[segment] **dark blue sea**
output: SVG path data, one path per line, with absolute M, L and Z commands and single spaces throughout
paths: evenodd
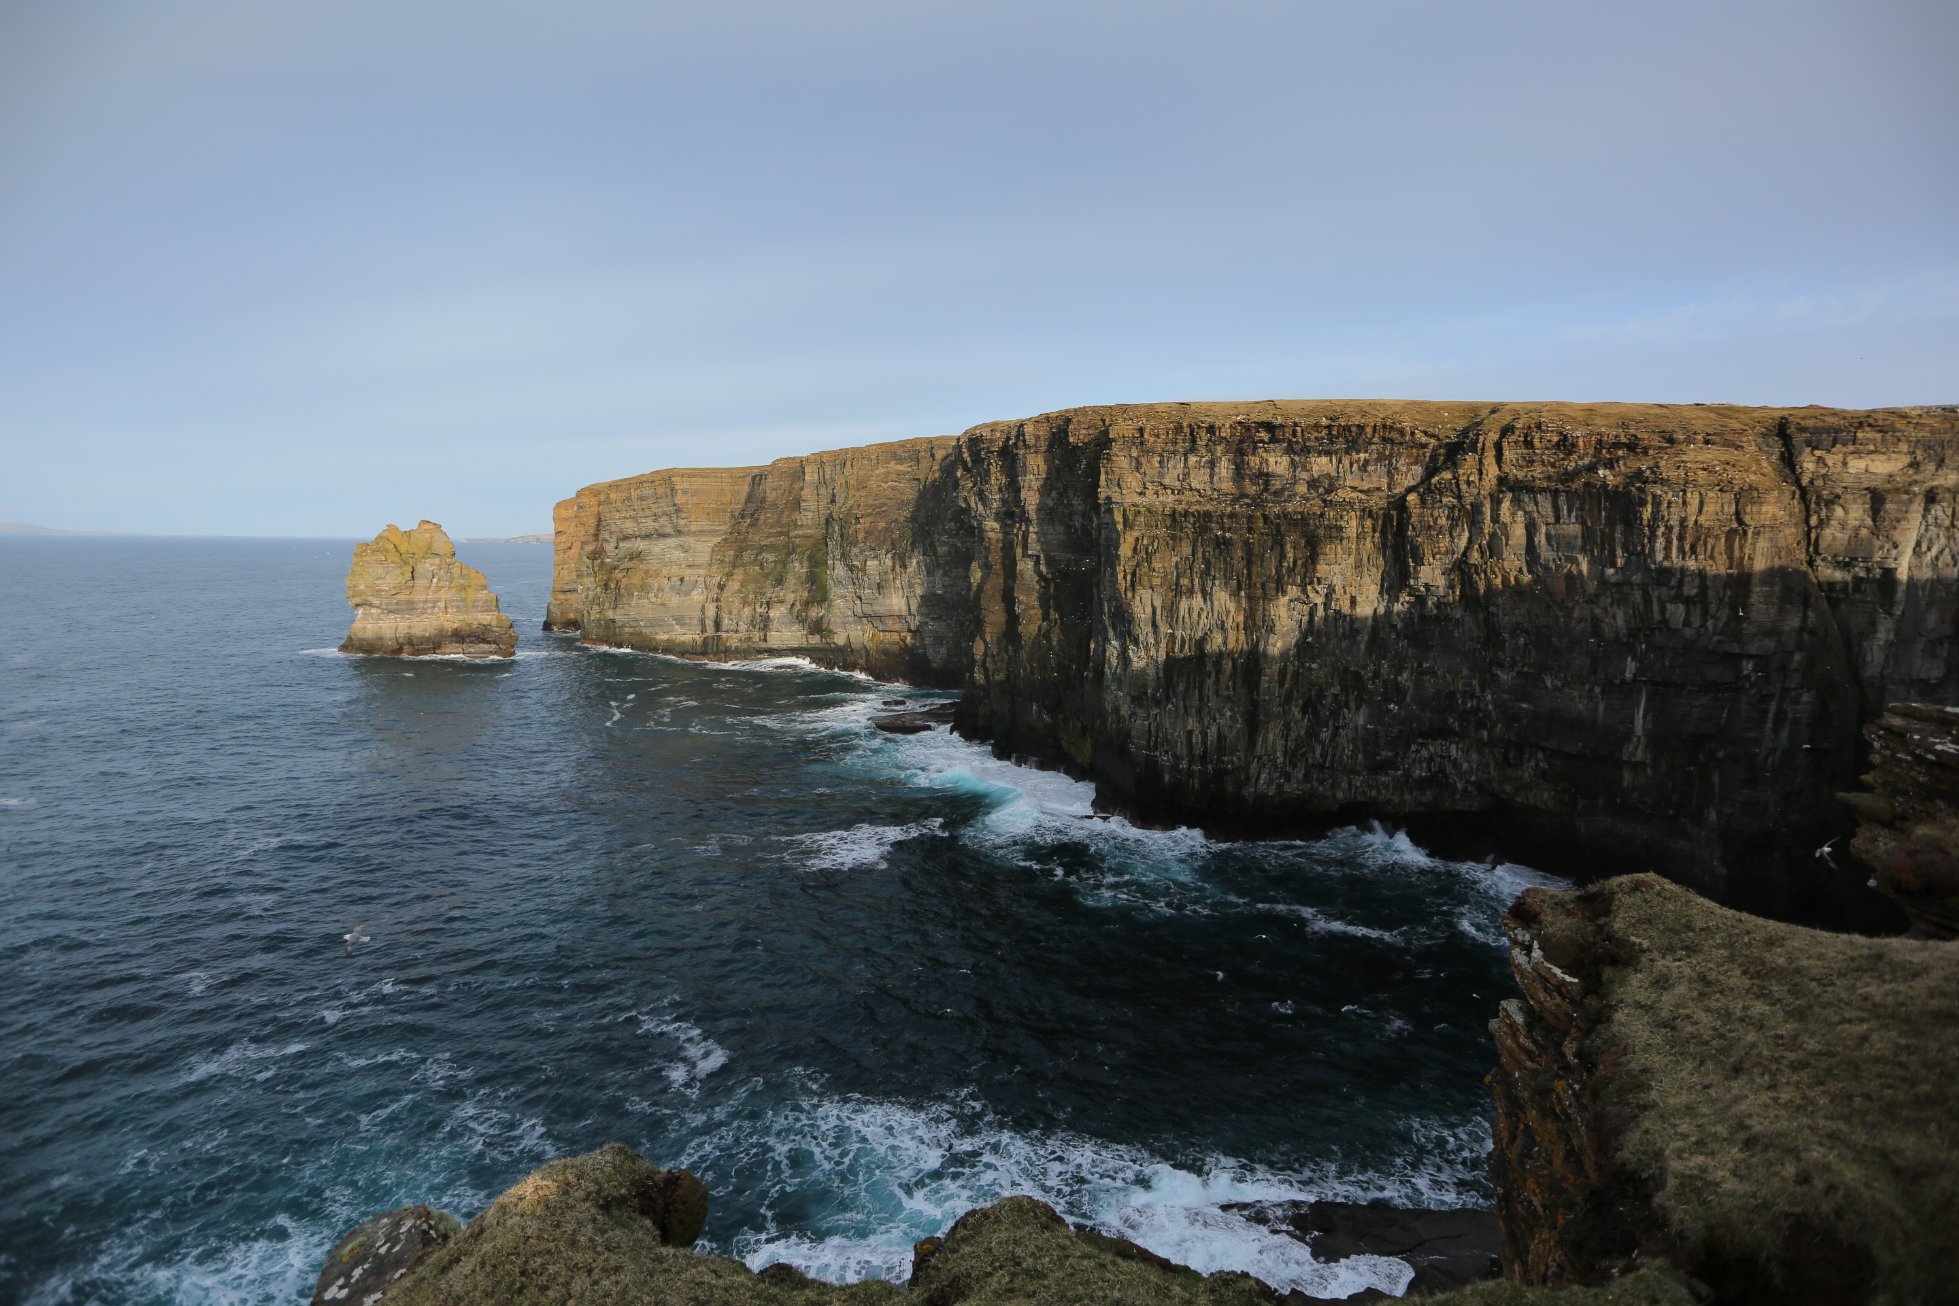
M 1406 1280 L 1394 1261 L 1325 1267 L 1224 1207 L 1313 1196 L 1485 1204 L 1490 1016 L 1509 986 L 1497 918 L 1530 871 L 1436 860 L 1391 831 L 1349 830 L 1315 842 L 1234 844 L 1092 816 L 1089 786 L 1005 762 L 947 732 L 886 737 L 867 725 L 882 700 L 944 698 L 790 662 L 707 664 L 591 649 L 540 631 L 551 553 L 539 545 L 463 545 L 523 632 L 515 661 L 491 664 L 340 657 L 349 541 L 62 539 L 0 540 L 0 1300 L 42 1303 L 302 1303 L 331 1242 L 357 1219 L 419 1200 L 467 1217 L 541 1161 L 615 1140 L 702 1175 L 714 1196 L 706 1243 L 757 1266 L 783 1259 L 830 1278 L 904 1277 L 912 1244 L 974 1205 L 1025 1192 L 1204 1270 L 1235 1267 L 1324 1296 Z

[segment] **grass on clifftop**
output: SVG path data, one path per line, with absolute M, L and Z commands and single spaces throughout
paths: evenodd
M 1675 1270 L 1663 1265 L 1643 1269 L 1607 1284 L 1592 1286 L 1529 1287 L 1505 1281 L 1492 1281 L 1429 1299 L 1445 1306 L 1698 1306 L 1703 1298 Z
M 1875 1262 L 1876 1301 L 1952 1300 L 1959 1273 L 1959 944 L 1835 935 L 1757 918 L 1719 907 L 1654 876 L 1609 881 L 1582 897 L 1611 904 L 1601 923 L 1604 1052 L 1629 1120 L 1620 1148 L 1622 1159 L 1652 1182 L 1662 1212 L 1697 1254 L 1736 1262 L 1745 1258 L 1831 1266 L 1866 1251 Z

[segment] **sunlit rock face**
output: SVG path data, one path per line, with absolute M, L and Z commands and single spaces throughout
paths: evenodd
M 765 468 L 661 472 L 588 487 L 558 506 L 551 625 L 602 642 L 697 657 L 785 654 L 966 691 L 957 726 L 1006 753 L 1047 759 L 1098 780 L 1106 804 L 1217 829 L 1278 832 L 1368 816 L 1407 821 L 1437 843 L 1480 847 L 1581 874 L 1652 868 L 1729 900 L 1772 911 L 1822 911 L 1857 878 L 1811 853 L 1848 820 L 1833 798 L 1861 769 L 1860 727 L 1887 701 L 1959 702 L 1959 409 L 1782 410 L 1711 406 L 1408 403 L 1375 401 L 1117 406 L 1071 410 L 935 438 L 781 460 Z
M 395 656 L 511 657 L 514 652 L 517 635 L 482 573 L 457 561 L 451 541 L 439 524 L 425 520 L 406 532 L 391 523 L 370 542 L 356 546 L 347 581 L 347 596 L 356 616 L 340 652 Z
M 778 460 L 766 467 L 662 471 L 588 487 L 555 508 L 556 560 L 547 628 L 580 630 L 588 641 L 688 656 L 796 656 L 912 680 L 938 680 L 921 640 L 935 626 L 926 610 L 926 540 L 937 524 L 919 519 L 920 498 L 935 481 L 956 440 L 943 436 Z

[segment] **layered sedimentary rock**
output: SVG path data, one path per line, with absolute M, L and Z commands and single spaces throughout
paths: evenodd
M 1580 874 L 1655 868 L 1725 898 L 1776 911 L 1815 909 L 1831 869 L 1809 853 L 1847 821 L 1832 795 L 1856 776 L 1864 722 L 1891 700 L 1959 701 L 1959 409 L 1777 410 L 1708 406 L 1277 402 L 1089 408 L 977 427 L 961 435 L 781 460 L 765 468 L 662 472 L 588 487 L 558 506 L 551 625 L 605 643 L 694 656 L 792 655 L 966 691 L 958 726 L 1007 753 L 1052 760 L 1097 780 L 1106 803 L 1217 828 L 1286 830 L 1373 815 Z
M 1872 872 L 1874 887 L 1900 904 L 1919 937 L 1952 939 L 1959 936 L 1959 707 L 1896 703 L 1868 728 L 1872 769 L 1864 778 L 1870 790 L 1842 795 L 1861 819 L 1848 851 Z
M 919 519 L 920 500 L 956 443 L 946 436 L 784 459 L 764 468 L 668 470 L 594 486 L 557 505 L 554 581 L 546 628 L 580 630 L 588 641 L 691 656 L 807 656 L 892 677 L 938 680 L 921 635 L 935 624 L 923 608 L 927 536 L 935 523 Z
M 517 635 L 482 573 L 458 561 L 451 541 L 439 524 L 424 519 L 410 532 L 390 524 L 370 542 L 356 546 L 347 581 L 347 595 L 356 617 L 340 652 L 397 656 L 511 657 Z
M 1959 1246 L 1950 1225 L 1959 1204 L 1959 1134 L 1951 1126 L 1951 1086 L 1959 1072 L 1959 944 L 1827 934 L 1729 911 L 1654 876 L 1632 876 L 1576 894 L 1528 890 L 1504 919 L 1522 999 L 1505 1002 L 1494 1025 L 1500 1065 L 1490 1078 L 1497 1109 L 1492 1168 L 1507 1276 L 1526 1284 L 1597 1283 L 1631 1261 L 1667 1261 L 1735 1303 L 1959 1302 Z

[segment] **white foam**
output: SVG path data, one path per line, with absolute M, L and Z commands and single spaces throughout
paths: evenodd
M 318 1273 L 319 1250 L 334 1237 L 318 1222 L 303 1223 L 283 1213 L 272 1216 L 253 1236 L 224 1239 L 214 1256 L 207 1247 L 201 1254 L 153 1263 L 130 1246 L 108 1246 L 81 1277 L 92 1293 L 104 1278 L 128 1289 L 130 1300 L 192 1302 L 214 1306 L 255 1306 L 269 1300 L 303 1299 Z M 27 1301 L 36 1304 L 83 1300 L 73 1279 L 62 1277 L 39 1284 Z
M 964 1212 L 1017 1193 L 1035 1196 L 1072 1220 L 1093 1225 L 1200 1271 L 1245 1270 L 1281 1289 L 1342 1298 L 1369 1286 L 1399 1294 L 1413 1274 L 1401 1261 L 1363 1256 L 1328 1265 L 1315 1261 L 1303 1244 L 1222 1208 L 1229 1204 L 1394 1198 L 1417 1204 L 1461 1201 L 1481 1153 L 1458 1158 L 1462 1143 L 1487 1146 L 1486 1130 L 1436 1156 L 1437 1130 L 1416 1129 L 1411 1163 L 1396 1174 L 1364 1176 L 1283 1172 L 1221 1156 L 1178 1165 L 1145 1150 L 1063 1131 L 1035 1132 L 1009 1128 L 983 1108 L 964 1102 L 918 1106 L 894 1101 L 812 1094 L 773 1114 L 761 1127 L 747 1116 L 697 1136 L 680 1162 L 709 1175 L 731 1166 L 769 1194 L 765 1215 L 771 1227 L 735 1238 L 731 1251 L 754 1269 L 782 1260 L 829 1282 L 906 1278 L 915 1239 L 941 1233 Z M 824 1207 L 814 1222 L 822 1234 L 774 1228 L 776 1200 L 802 1216 L 812 1197 Z
M 1193 828 L 1149 829 L 1094 811 L 1095 784 L 995 757 L 987 746 L 957 736 L 944 726 L 908 736 L 875 731 L 871 719 L 888 711 L 876 693 L 857 693 L 819 708 L 751 720 L 774 731 L 855 741 L 849 760 L 859 768 L 906 785 L 981 798 L 986 808 L 976 821 L 959 826 L 955 837 L 1034 866 L 1059 843 L 1087 845 L 1094 867 L 1054 871 L 1089 903 L 1183 915 L 1246 907 L 1292 915 L 1313 932 L 1406 943 L 1409 927 L 1390 930 L 1359 924 L 1304 905 L 1244 902 L 1205 882 L 1199 870 L 1208 855 L 1225 847 L 1260 848 L 1275 856 L 1311 852 L 1368 873 L 1455 878 L 1483 905 L 1460 907 L 1440 919 L 1485 943 L 1503 945 L 1496 921 L 1521 889 L 1535 883 L 1568 888 L 1567 882 L 1515 865 L 1440 860 L 1414 842 L 1407 832 L 1374 823 L 1335 830 L 1320 840 L 1228 844 Z M 882 855 L 867 842 L 872 827 L 844 833 L 858 842 L 838 855 L 870 864 Z
M 276 1065 L 265 1065 L 305 1051 L 311 1045 L 304 1042 L 293 1042 L 281 1045 L 262 1045 L 248 1039 L 233 1044 L 222 1052 L 214 1055 L 196 1057 L 178 1082 L 188 1084 L 215 1077 L 226 1077 L 249 1073 L 254 1080 L 264 1080 L 277 1072 Z
M 981 796 L 990 804 L 981 819 L 961 835 L 1011 852 L 1035 843 L 1082 841 L 1109 855 L 1109 869 L 1155 875 L 1182 875 L 1215 844 L 1199 830 L 1183 827 L 1165 830 L 1141 828 L 1118 816 L 1099 815 L 1094 809 L 1095 785 L 1056 771 L 1042 770 L 995 757 L 986 746 L 961 738 L 943 726 L 920 734 L 900 736 L 877 734 L 863 763 L 918 787 Z
M 780 836 L 783 842 L 809 851 L 800 861 L 807 870 L 846 870 L 872 868 L 884 865 L 893 846 L 905 840 L 943 834 L 944 820 L 935 818 L 896 826 L 857 825 L 847 830 L 829 831 L 797 836 Z
M 707 1036 L 696 1026 L 681 1019 L 631 1012 L 626 1018 L 637 1020 L 639 1033 L 668 1039 L 674 1046 L 674 1057 L 663 1070 L 664 1076 L 675 1089 L 692 1097 L 698 1095 L 703 1080 L 727 1064 L 730 1055 L 726 1048 Z
M 1297 904 L 1271 903 L 1255 903 L 1252 909 L 1291 916 L 1302 920 L 1311 932 L 1338 934 L 1395 942 L 1402 937 L 1399 931 L 1377 929 L 1340 920 L 1308 906 Z
M 680 665 L 711 668 L 716 670 L 784 674 L 816 674 L 846 677 L 873 685 L 886 684 L 860 671 L 823 667 L 807 658 L 798 656 L 774 656 L 727 660 L 685 657 L 592 641 L 581 641 L 578 647 L 595 653 L 644 657 Z
M 299 650 L 299 655 L 306 656 L 357 659 L 385 659 L 401 661 L 457 663 L 470 664 L 506 664 L 517 659 L 559 655 L 560 650 L 519 650 L 510 655 L 480 656 L 457 654 L 435 654 L 399 655 L 347 653 L 337 648 L 311 648 Z M 403 672 L 407 676 L 413 673 Z

